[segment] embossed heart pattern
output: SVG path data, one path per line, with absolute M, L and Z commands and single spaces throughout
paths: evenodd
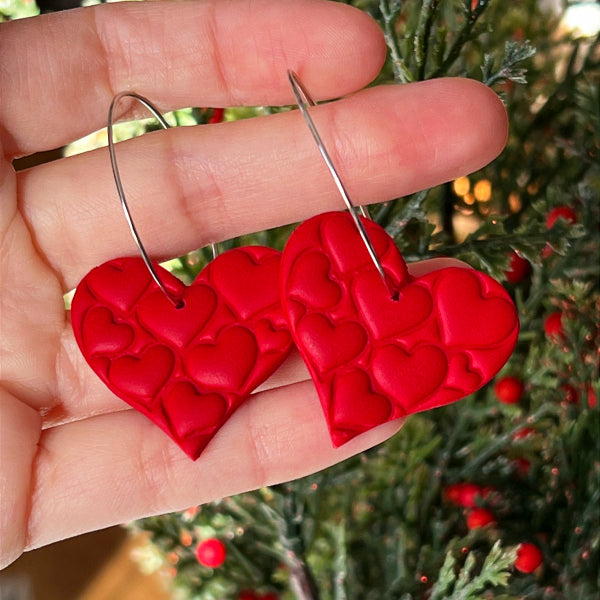
M 289 353 L 293 337 L 315 383 L 334 445 L 338 446 L 370 428 L 405 415 L 450 403 L 478 389 L 493 377 L 508 358 L 516 341 L 519 326 L 515 308 L 505 289 L 488 276 L 471 269 L 447 268 L 413 279 L 394 243 L 383 229 L 369 220 L 362 221 L 397 295 L 393 300 L 374 266 L 349 214 L 337 212 L 319 215 L 298 226 L 282 253 L 259 246 L 230 250 L 211 261 L 188 288 L 164 269 L 155 267 L 170 293 L 183 301 L 183 308 L 175 308 L 155 284 L 141 258 L 124 258 L 107 262 L 91 271 L 79 284 L 70 309 L 73 329 L 83 356 L 109 389 L 159 426 L 195 460 L 219 429 L 248 396 L 279 367 Z
M 255 246 L 231 250 L 220 255 L 203 269 L 191 286 L 187 287 L 167 271 L 155 264 L 161 280 L 173 296 L 181 299 L 183 306 L 177 309 L 158 288 L 141 258 L 122 258 L 105 263 L 89 272 L 79 285 L 72 302 L 71 317 L 75 336 L 84 357 L 108 388 L 163 429 L 191 458 L 196 459 L 218 430 L 250 393 L 278 368 L 289 352 L 292 342 L 280 304 L 277 284 L 281 253 L 268 248 Z
M 417 278 L 410 277 L 400 252 L 386 232 L 372 221 L 362 220 L 388 279 L 387 286 L 375 268 L 349 213 L 334 212 L 319 215 L 301 224 L 290 237 L 283 252 L 280 279 L 282 304 L 294 339 L 314 380 L 334 445 L 338 446 L 372 427 L 406 415 L 451 403 L 481 387 L 494 376 L 510 356 L 517 339 L 519 325 L 515 305 L 502 286 L 489 276 L 469 268 L 445 268 Z

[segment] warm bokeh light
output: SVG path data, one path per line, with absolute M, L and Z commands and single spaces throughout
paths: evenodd
M 461 243 L 464 242 L 468 235 L 475 232 L 481 225 L 481 219 L 471 211 L 472 214 L 466 214 L 462 211 L 456 211 L 452 217 L 453 228 L 454 230 L 457 243 Z
M 576 36 L 585 37 L 591 37 L 596 35 L 600 30 L 600 5 L 596 2 L 590 1 L 573 4 L 567 8 L 561 23 L 562 27 Z
M 480 202 L 487 202 L 491 199 L 492 185 L 490 181 L 486 179 L 482 179 L 477 182 L 474 187 L 474 195 L 476 199 Z
M 539 190 L 539 186 L 537 182 L 536 182 L 529 184 L 527 187 L 527 192 L 532 196 L 536 194 Z
M 508 198 L 508 202 L 511 212 L 515 213 L 520 211 L 522 207 L 522 203 L 520 197 L 516 192 L 512 192 Z
M 187 547 L 191 545 L 193 540 L 192 534 L 188 531 L 184 530 L 182 530 L 180 534 L 180 541 L 182 545 Z
M 469 177 L 463 176 L 456 179 L 453 183 L 453 189 L 454 193 L 458 196 L 465 196 L 470 190 L 470 182 Z
M 475 199 L 473 195 L 474 194 L 467 193 L 463 198 L 464 203 L 468 205 L 472 205 L 475 203 Z

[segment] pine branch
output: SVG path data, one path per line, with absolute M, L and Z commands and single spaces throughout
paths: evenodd
M 466 599 L 470 594 L 470 588 L 475 582 L 472 575 L 476 565 L 476 559 L 473 552 L 468 552 L 465 562 L 457 577 L 454 591 L 450 598 L 455 598 Z M 479 592 L 483 590 L 476 586 L 474 592 Z
M 415 59 L 418 69 L 417 79 L 422 81 L 425 77 L 425 71 L 428 57 L 429 43 L 433 21 L 435 17 L 440 0 L 423 0 L 423 2 L 419 16 L 419 21 L 415 35 L 414 42 L 414 47 Z
M 455 41 L 441 65 L 437 68 L 431 76 L 431 78 L 435 78 L 440 77 L 448 73 L 450 69 L 459 56 L 461 51 L 465 45 L 471 38 L 472 33 L 474 26 L 489 4 L 489 0 L 479 0 L 476 5 L 474 10 L 469 10 L 469 0 L 467 0 L 466 9 L 468 12 L 466 20 Z
M 414 78 L 406 66 L 401 56 L 398 38 L 395 28 L 396 22 L 400 12 L 400 4 L 399 0 L 380 0 L 380 9 L 383 19 L 383 29 L 386 42 L 390 51 L 395 81 L 398 83 L 405 83 L 412 82 Z
M 465 464 L 456 477 L 456 480 L 462 480 L 469 477 L 473 473 L 477 471 L 487 460 L 507 447 L 510 443 L 514 436 L 522 427 L 522 422 L 518 424 L 503 434 L 495 437 L 491 443 L 473 459 Z M 529 424 L 533 425 L 544 417 L 556 412 L 556 407 L 553 405 L 543 405 L 535 412 L 527 418 Z
M 453 221 L 454 209 L 454 200 L 451 188 L 451 183 L 447 183 L 442 186 L 440 197 L 440 212 L 442 223 L 442 229 L 447 239 L 451 243 L 455 243 L 456 240 Z
M 457 575 L 455 569 L 456 561 L 451 551 L 447 553 L 444 563 L 441 568 L 438 579 L 431 593 L 430 600 L 481 600 L 481 593 L 490 587 L 507 586 L 510 575 L 510 568 L 516 559 L 516 549 L 506 550 L 501 549 L 501 542 L 499 539 L 494 545 L 487 556 L 478 575 L 473 575 L 476 564 L 474 552 L 469 553 L 462 568 Z
M 494 60 L 490 54 L 484 54 L 484 63 L 481 67 L 483 75 L 483 83 L 490 87 L 498 81 L 510 80 L 516 83 L 525 84 L 527 83 L 526 77 L 527 69 L 516 66 L 521 62 L 535 55 L 536 50 L 528 40 L 522 43 L 511 41 L 505 43 L 504 55 L 498 70 L 494 72 Z
M 535 116 L 529 123 L 522 135 L 522 139 L 527 139 L 533 131 L 538 131 L 547 123 L 554 119 L 567 108 L 571 107 L 575 100 L 572 91 L 573 82 L 576 75 L 576 69 L 580 46 L 577 41 L 573 46 L 568 62 L 564 78 L 554 90 L 547 100 Z M 584 62 L 584 67 L 589 57 L 589 53 Z M 597 45 L 598 41 L 597 39 L 594 45 Z
M 453 555 L 452 551 L 448 551 L 446 555 L 444 562 L 440 570 L 437 581 L 431 592 L 430 600 L 444 600 L 447 594 L 450 590 L 455 580 L 456 580 L 455 569 L 456 560 Z
M 380 206 L 374 218 L 375 222 L 382 226 L 384 228 L 388 226 L 390 217 L 396 205 L 396 200 L 386 202 Z
M 424 190 L 411 195 L 411 196 L 405 200 L 391 224 L 386 228 L 390 236 L 395 239 L 401 235 L 410 221 L 414 219 L 421 221 L 425 221 L 427 216 L 424 210 L 423 206 L 428 194 L 429 190 Z
M 334 600 L 347 600 L 346 586 L 347 568 L 346 528 L 345 520 L 338 524 L 333 524 L 328 528 L 333 539 L 335 552 L 333 563 L 333 596 Z
M 584 228 L 580 225 L 569 226 L 566 222 L 559 222 L 549 231 L 540 232 L 538 223 L 533 220 L 524 224 L 511 233 L 506 233 L 501 219 L 497 218 L 493 221 L 487 221 L 476 231 L 468 236 L 462 243 L 447 246 L 443 245 L 437 245 L 432 249 L 424 253 L 422 257 L 437 256 L 448 256 L 462 258 L 477 268 L 483 268 L 494 277 L 502 277 L 507 267 L 508 254 L 511 250 L 516 249 L 532 262 L 536 262 L 542 249 L 548 244 L 553 250 L 563 255 L 574 242 L 585 234 Z
M 285 562 L 288 567 L 290 576 L 290 587 L 298 600 L 320 600 L 319 590 L 313 575 L 305 559 L 305 550 L 301 532 L 303 517 L 302 507 L 298 506 L 296 493 L 290 486 L 283 495 L 283 515 L 279 521 L 278 532 L 279 540 L 285 551 Z
M 317 585 L 308 566 L 305 562 L 298 559 L 292 556 L 288 556 L 287 566 L 290 572 L 290 587 L 297 600 L 320 600 L 320 595 Z

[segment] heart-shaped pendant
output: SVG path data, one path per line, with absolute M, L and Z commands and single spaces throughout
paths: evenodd
M 477 390 L 493 377 L 507 360 L 516 342 L 519 328 L 517 312 L 509 295 L 494 279 L 476 270 L 464 268 L 445 268 L 417 278 L 411 277 L 399 251 L 384 229 L 368 219 L 361 220 L 387 277 L 396 293 L 393 297 L 377 271 L 349 213 L 332 212 L 318 215 L 301 224 L 291 236 L 283 252 L 281 267 L 281 298 L 291 331 L 316 385 L 334 445 L 338 446 L 374 426 L 413 413 L 451 403 Z
M 110 261 L 90 271 L 79 285 L 72 302 L 71 317 L 75 337 L 85 359 L 110 390 L 160 427 L 192 458 L 196 459 L 213 436 L 245 399 L 280 366 L 290 351 L 292 341 L 280 303 L 278 288 L 280 253 L 270 248 L 253 246 L 234 249 L 220 255 L 207 265 L 190 287 L 186 286 L 167 271 L 155 265 L 161 281 L 171 296 L 180 300 L 183 306 L 177 308 L 157 286 L 142 258 L 123 258 Z

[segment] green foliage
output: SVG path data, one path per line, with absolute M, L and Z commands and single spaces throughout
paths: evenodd
M 436 583 L 431 591 L 430 600 L 480 600 L 482 592 L 491 587 L 506 586 L 510 575 L 510 568 L 516 559 L 516 549 L 503 551 L 499 540 L 494 545 L 485 559 L 479 573 L 474 575 L 477 560 L 473 552 L 468 553 L 463 566 L 457 572 L 456 565 L 457 561 L 451 550 L 447 553 Z
M 517 65 L 529 58 L 533 57 L 536 51 L 527 41 L 523 43 L 508 41 L 505 44 L 504 54 L 499 69 L 494 72 L 494 60 L 492 56 L 488 54 L 484 54 L 484 62 L 482 66 L 483 81 L 486 85 L 490 86 L 498 82 L 509 80 L 515 83 L 523 84 L 527 83 L 526 76 L 527 70 Z
M 39 14 L 39 9 L 34 0 L 0 0 L 0 22 L 8 20 L 12 20 L 34 16 Z
M 579 594 L 592 588 L 598 561 L 598 466 L 595 462 L 598 448 L 599 413 L 582 405 L 562 407 L 558 398 L 549 397 L 548 383 L 556 390 L 554 380 L 534 382 L 525 406 L 498 408 L 489 389 L 462 403 L 409 418 L 401 433 L 382 446 L 335 467 L 299 481 L 234 497 L 200 507 L 193 517 L 177 514 L 145 521 L 141 525 L 152 532 L 167 556 L 172 551 L 179 557 L 177 580 L 193 599 L 234 598 L 236 589 L 278 589 L 283 598 L 292 598 L 292 579 L 309 576 L 297 570 L 306 563 L 323 599 L 425 598 L 431 582 L 438 598 L 480 598 L 482 591 L 514 597 L 535 581 L 532 576 L 510 574 L 515 552 L 502 550 L 499 545 L 535 541 L 548 557 L 542 585 L 558 585 Z M 461 509 L 441 500 L 444 487 L 461 480 L 496 488 L 496 494 L 486 501 L 498 519 L 499 526 L 467 531 Z M 216 535 L 227 542 L 229 557 L 224 566 L 212 572 L 197 565 L 193 556 L 194 546 L 199 540 Z M 512 462 L 517 458 L 530 460 L 532 467 L 526 476 L 516 472 Z M 514 433 L 525 426 L 535 427 L 537 434 L 515 442 Z M 191 532 L 193 544 L 181 546 L 181 530 Z M 588 559 L 581 559 L 587 548 Z

